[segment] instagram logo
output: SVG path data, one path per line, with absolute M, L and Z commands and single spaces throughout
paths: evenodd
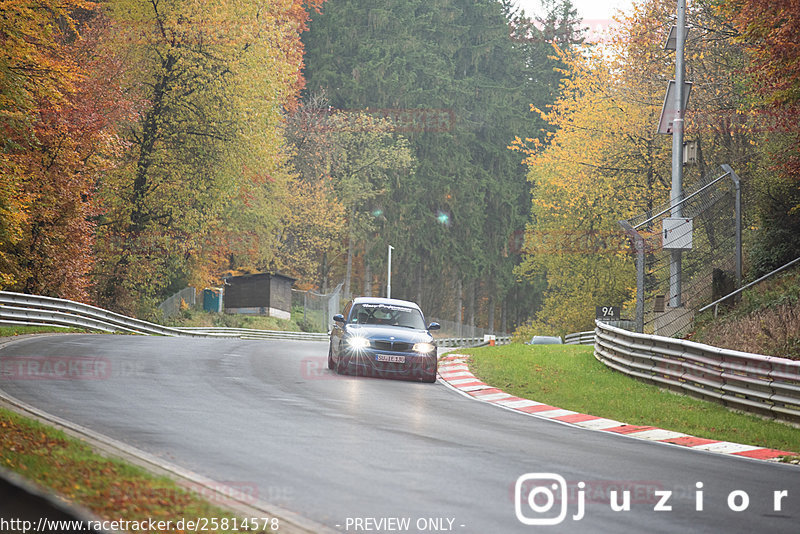
M 518 478 L 514 487 L 514 500 L 516 517 L 522 524 L 544 526 L 560 524 L 565 520 L 569 501 L 577 502 L 577 509 L 572 518 L 573 522 L 584 519 L 588 492 L 589 502 L 607 502 L 610 510 L 614 512 L 631 512 L 631 502 L 653 504 L 652 511 L 657 512 L 669 512 L 673 510 L 673 505 L 670 501 L 675 490 L 666 489 L 657 481 L 594 481 L 588 486 L 583 480 L 568 486 L 567 481 L 560 475 L 552 473 L 527 473 Z M 726 503 L 732 512 L 742 512 L 748 509 L 750 502 L 750 495 L 741 489 L 729 492 Z M 783 500 L 789 496 L 788 490 L 775 490 L 772 495 L 773 511 L 780 512 L 784 507 Z M 704 510 L 704 483 L 699 481 L 695 483 L 695 511 L 700 512 Z
M 567 493 L 567 482 L 562 476 L 554 473 L 527 473 L 518 478 L 515 485 L 514 498 L 516 518 L 522 523 L 528 525 L 558 525 L 566 519 L 568 498 Z

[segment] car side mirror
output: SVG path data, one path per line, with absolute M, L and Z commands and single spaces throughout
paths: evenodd
M 337 323 L 344 323 L 345 321 L 345 319 L 343 315 L 341 314 L 337 314 L 332 317 L 333 321 Z
M 440 324 L 436 322 L 432 322 L 428 327 L 428 330 L 438 330 L 441 328 Z

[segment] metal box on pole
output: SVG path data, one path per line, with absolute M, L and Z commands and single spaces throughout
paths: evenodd
M 663 221 L 662 245 L 664 249 L 679 250 L 688 250 L 692 249 L 693 220 L 690 218 L 665 218 Z

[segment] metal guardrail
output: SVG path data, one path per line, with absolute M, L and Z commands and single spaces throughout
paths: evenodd
M 593 345 L 595 342 L 595 331 L 585 331 L 583 332 L 579 332 L 568 334 L 564 337 L 564 344 L 575 345 Z
M 794 424 L 800 423 L 800 361 L 728 350 L 685 340 L 635 333 L 596 321 L 595 357 L 610 368 L 650 383 L 702 398 L 719 402 L 730 408 L 754 413 Z
M 435 341 L 438 347 L 447 347 L 470 348 L 489 345 L 489 343 L 485 341 L 483 337 L 476 337 L 472 338 L 437 338 Z M 509 344 L 511 341 L 511 336 L 498 336 L 495 340 L 495 345 L 500 345 Z
M 286 339 L 316 341 L 327 341 L 329 338 L 328 334 L 320 333 L 263 330 L 257 329 L 226 327 L 183 327 L 176 329 L 181 332 L 191 334 L 202 334 L 211 337 L 227 337 L 245 339 Z
M 93 306 L 65 299 L 0 291 L 0 324 L 15 325 L 73 327 L 100 331 L 152 335 L 216 338 L 263 339 L 282 339 L 316 341 L 328 341 L 328 334 L 321 333 L 294 332 L 222 327 L 192 327 L 172 328 L 129 317 Z M 446 338 L 437 340 L 437 344 L 442 347 L 461 347 L 476 346 L 483 343 L 483 337 L 478 338 Z M 510 337 L 498 337 L 496 343 L 501 344 L 510 342 Z
M 92 329 L 110 332 L 136 333 L 150 335 L 208 337 L 204 334 L 185 332 L 172 328 L 129 317 L 96 307 L 65 299 L 0 291 L 0 320 L 14 321 L 22 323 L 35 323 Z

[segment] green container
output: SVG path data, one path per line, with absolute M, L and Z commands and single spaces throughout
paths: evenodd
M 206 288 L 203 292 L 203 307 L 204 311 L 220 313 L 223 311 L 223 288 Z

